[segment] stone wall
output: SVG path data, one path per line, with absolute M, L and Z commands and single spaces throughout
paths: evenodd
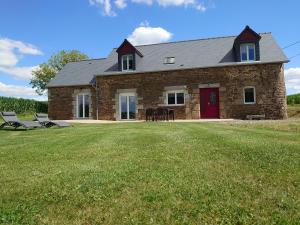
M 118 120 L 118 97 L 115 96 L 121 91 L 128 89 L 135 90 L 138 100 L 137 105 L 138 119 L 145 119 L 144 109 L 151 107 L 165 106 L 165 91 L 173 87 L 184 87 L 186 101 L 184 106 L 172 106 L 175 110 L 176 119 L 200 119 L 200 104 L 199 87 L 219 87 L 220 95 L 220 118 L 230 118 L 245 119 L 246 115 L 253 114 L 265 114 L 267 119 L 283 119 L 287 117 L 286 108 L 286 96 L 283 68 L 282 64 L 258 64 L 256 65 L 244 65 L 197 69 L 171 71 L 121 75 L 98 76 L 97 81 L 100 89 L 99 104 L 99 119 L 112 120 Z M 256 103 L 249 105 L 244 104 L 244 96 L 243 89 L 247 86 L 254 86 L 256 90 Z
M 166 93 L 170 90 L 183 90 L 185 94 L 185 106 L 172 106 L 175 110 L 176 119 L 200 119 L 200 99 L 199 88 L 208 87 L 219 87 L 220 95 L 220 118 L 228 118 L 245 119 L 246 115 L 255 114 L 265 114 L 267 119 L 282 119 L 287 118 L 286 93 L 284 79 L 284 70 L 282 64 L 258 64 L 256 65 L 245 65 L 209 68 L 146 73 L 121 75 L 98 76 L 97 81 L 99 86 L 98 113 L 99 119 L 112 120 L 119 120 L 119 94 L 123 92 L 135 92 L 137 99 L 137 119 L 145 119 L 144 110 L 150 107 L 166 106 Z M 90 86 L 79 86 L 75 87 L 57 87 L 48 89 L 49 101 L 49 117 L 52 119 L 76 119 L 76 97 L 78 93 L 85 92 L 91 92 L 90 118 L 97 119 L 96 92 L 94 88 Z M 247 86 L 254 86 L 256 90 L 256 104 L 244 104 L 244 97 L 243 88 Z
M 48 110 L 49 118 L 52 119 L 63 120 L 67 120 L 76 119 L 76 101 L 77 95 L 81 93 L 85 93 L 90 94 L 90 118 L 95 120 L 96 116 L 96 93 L 94 88 L 90 86 L 76 86 L 72 87 L 54 87 L 48 89 L 48 97 L 49 105 Z

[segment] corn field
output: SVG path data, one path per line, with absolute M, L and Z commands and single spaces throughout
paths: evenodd
M 8 97 L 0 97 L 0 111 L 13 111 L 17 113 L 35 112 L 42 113 L 47 113 L 48 111 L 48 102 L 42 102 L 28 99 L 24 99 L 20 98 L 20 99 Z
M 289 105 L 300 104 L 300 94 L 296 94 L 288 96 L 287 97 L 287 104 Z

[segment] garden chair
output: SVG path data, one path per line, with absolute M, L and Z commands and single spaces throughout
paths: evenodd
M 154 121 L 155 120 L 156 110 L 157 109 L 151 108 L 147 108 L 146 111 L 146 121 Z
M 14 112 L 0 112 L 0 114 L 4 121 L 4 123 L 0 125 L 0 129 L 4 128 L 6 126 L 14 127 L 16 129 L 19 127 L 23 127 L 26 129 L 34 128 L 38 128 L 42 126 L 37 122 L 31 121 L 20 121 L 17 117 L 16 113 Z
M 160 107 L 156 109 L 157 114 L 156 117 L 156 121 L 159 120 L 163 121 L 168 120 L 168 110 L 165 108 Z
M 64 127 L 68 127 L 72 125 L 66 122 L 60 121 L 53 121 L 49 119 L 47 114 L 40 113 L 36 113 L 35 116 L 37 121 L 43 126 L 48 128 L 53 126 Z

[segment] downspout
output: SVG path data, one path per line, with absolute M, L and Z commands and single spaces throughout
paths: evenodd
M 98 85 L 97 78 L 98 77 L 94 76 L 94 81 L 92 86 L 95 88 L 96 94 L 96 120 L 99 120 L 99 101 L 98 103 L 99 97 L 99 90 Z
M 96 119 L 99 120 L 99 89 L 97 80 L 97 76 L 96 78 Z

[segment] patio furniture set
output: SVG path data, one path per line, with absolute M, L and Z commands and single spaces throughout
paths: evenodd
M 146 121 L 169 121 L 171 118 L 174 122 L 175 118 L 175 113 L 174 109 L 169 108 L 165 108 L 160 107 L 156 108 L 150 108 L 146 109 Z

